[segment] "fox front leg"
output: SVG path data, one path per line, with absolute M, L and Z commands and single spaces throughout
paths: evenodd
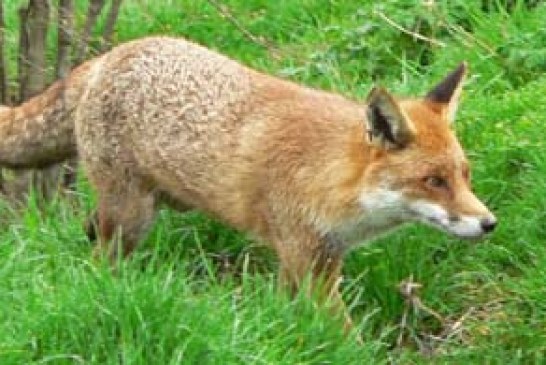
M 341 315 L 344 320 L 344 327 L 347 332 L 353 327 L 353 323 L 349 315 L 339 289 L 342 279 L 341 272 L 344 246 L 340 238 L 333 234 L 320 235 L 316 234 L 308 234 L 305 238 L 301 237 L 296 241 L 278 240 L 275 245 L 280 261 L 279 279 L 281 286 L 288 288 L 293 296 L 303 289 L 309 297 L 328 308 L 336 315 Z M 297 242 L 297 244 L 291 244 L 287 242 Z

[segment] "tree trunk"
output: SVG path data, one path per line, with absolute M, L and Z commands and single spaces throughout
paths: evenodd
M 73 0 L 59 0 L 58 11 L 58 38 L 57 61 L 55 73 L 57 79 L 62 79 L 70 72 L 71 64 L 70 54 L 72 43 L 74 30 L 73 27 L 74 12 L 73 8 L 74 8 Z
M 71 49 L 73 41 L 74 29 L 74 5 L 73 0 L 59 0 L 58 17 L 58 40 L 56 72 L 56 79 L 64 79 L 70 73 L 71 67 Z M 66 189 L 73 189 L 76 181 L 77 163 L 77 159 L 72 159 L 64 163 L 62 169 L 59 165 L 51 168 L 55 170 L 55 178 L 56 182 Z
M 46 68 L 45 59 L 46 39 L 49 20 L 49 4 L 47 0 L 30 0 L 26 8 L 22 7 L 19 12 L 21 17 L 20 50 L 20 94 L 21 102 L 37 94 L 43 90 L 46 84 Z
M 27 27 L 27 18 L 28 16 L 26 8 L 22 7 L 18 10 L 19 14 L 20 24 L 19 45 L 19 49 L 17 61 L 18 74 L 19 94 L 18 102 L 20 103 L 24 101 L 28 82 L 27 77 L 28 73 L 29 43 Z
M 48 0 L 29 0 L 28 5 L 19 9 L 20 23 L 20 33 L 18 65 L 19 79 L 20 85 L 19 101 L 22 102 L 39 93 L 45 88 L 47 75 L 45 57 L 47 31 L 48 29 L 50 8 Z M 41 197 L 46 197 L 52 195 L 55 186 L 54 177 L 49 176 L 51 172 L 30 171 L 32 172 L 15 173 L 16 179 L 14 193 L 18 199 L 23 196 L 31 183 Z
M 116 21 L 118 16 L 120 7 L 123 0 L 112 0 L 112 4 L 108 13 L 103 33 L 103 42 L 101 46 L 101 51 L 109 50 L 112 45 L 112 38 Z
M 99 15 L 104 5 L 105 1 L 103 0 L 90 0 L 86 19 L 82 33 L 79 42 L 77 49 L 76 56 L 76 63 L 78 64 L 83 61 L 87 54 L 89 41 L 91 36 L 92 29 L 93 29 L 97 21 Z

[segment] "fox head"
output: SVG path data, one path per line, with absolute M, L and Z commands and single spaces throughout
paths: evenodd
M 496 218 L 476 196 L 471 189 L 469 163 L 456 137 L 452 128 L 466 70 L 466 64 L 462 63 L 423 98 L 419 99 L 397 99 L 384 89 L 377 87 L 372 90 L 368 96 L 366 106 L 366 117 L 367 139 L 372 148 L 373 157 L 364 177 L 366 189 L 361 195 L 360 205 L 370 212 L 376 211 L 386 215 L 392 220 L 407 221 L 416 220 L 421 221 L 462 238 L 475 238 L 493 230 L 496 224 Z

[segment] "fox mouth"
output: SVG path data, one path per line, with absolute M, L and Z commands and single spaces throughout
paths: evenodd
M 455 215 L 449 212 L 441 205 L 422 201 L 415 201 L 409 207 L 409 209 L 417 220 L 446 232 L 462 239 L 476 239 L 481 237 L 493 230 L 496 224 L 496 220 L 494 216 L 490 215 Z
M 432 226 L 455 236 L 462 239 L 479 239 L 487 233 L 481 228 L 479 219 L 472 217 L 466 217 L 451 219 L 440 219 L 436 217 L 425 217 L 424 222 Z

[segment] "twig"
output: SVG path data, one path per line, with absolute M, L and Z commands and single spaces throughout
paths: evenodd
M 376 10 L 373 12 L 376 14 L 387 23 L 396 29 L 419 40 L 425 41 L 434 45 L 442 47 L 447 46 L 443 42 L 427 37 L 423 35 L 406 29 L 388 17 L 380 11 Z
M 5 30 L 4 17 L 3 2 L 0 2 L 0 104 L 6 104 L 8 100 L 8 91 L 7 80 L 6 63 L 4 50 L 5 42 Z
M 399 292 L 405 301 L 405 307 L 399 327 L 400 327 L 400 332 L 397 341 L 397 347 L 401 347 L 404 337 L 405 332 L 409 329 L 407 323 L 410 309 L 413 308 L 416 312 L 420 310 L 425 312 L 431 315 L 439 321 L 444 327 L 445 323 L 444 318 L 439 314 L 430 308 L 423 304 L 418 292 L 422 288 L 421 284 L 413 281 L 413 274 L 408 279 L 401 282 L 398 287 Z M 433 352 L 431 348 L 423 343 L 419 338 L 419 336 L 410 334 L 422 353 L 429 355 Z
M 475 307 L 471 307 L 456 321 L 452 324 L 446 328 L 445 328 L 440 337 L 444 339 L 448 339 L 461 332 L 464 321 L 475 311 Z
M 413 277 L 412 275 L 406 280 L 402 281 L 399 285 L 399 290 L 401 294 L 409 305 L 417 310 L 421 310 L 431 315 L 443 324 L 445 320 L 442 316 L 430 308 L 425 305 L 420 298 L 418 291 L 422 288 L 421 284 L 413 281 Z
M 484 49 L 490 54 L 498 57 L 499 56 L 496 50 L 491 46 L 474 35 L 465 30 L 464 29 L 464 28 L 458 25 L 453 25 L 446 22 L 446 28 L 447 28 L 449 32 L 450 30 L 455 33 L 458 33 L 465 37 L 466 37 L 466 39 L 474 42 L 475 44 Z
M 421 284 L 413 281 L 413 274 L 410 277 L 399 284 L 398 288 L 401 295 L 405 301 L 405 308 L 399 325 L 400 331 L 396 342 L 397 347 L 401 347 L 404 339 L 405 333 L 409 331 L 408 323 L 409 310 L 413 308 L 415 312 L 421 311 L 433 316 L 441 325 L 442 330 L 438 335 L 422 333 L 420 335 L 409 333 L 410 336 L 419 348 L 422 353 L 428 356 L 433 355 L 438 346 L 433 343 L 443 343 L 450 340 L 455 336 L 461 335 L 463 331 L 463 323 L 475 312 L 475 308 L 471 307 L 461 316 L 457 320 L 453 321 L 443 317 L 438 313 L 425 305 L 419 296 L 418 290 L 422 288 Z M 429 341 L 422 341 L 423 337 L 429 339 Z
M 409 312 L 409 310 L 410 306 L 406 303 L 400 324 L 399 326 L 400 330 L 399 335 L 396 342 L 397 346 L 397 347 L 401 347 L 404 338 L 404 334 L 407 328 L 407 319 Z
M 247 38 L 254 43 L 270 51 L 273 57 L 279 58 L 278 52 L 271 43 L 261 38 L 256 36 L 247 29 L 240 23 L 238 19 L 234 17 L 232 13 L 226 5 L 221 4 L 215 0 L 207 0 L 207 2 L 213 6 L 221 15 L 222 17 L 226 19 L 231 23 Z

